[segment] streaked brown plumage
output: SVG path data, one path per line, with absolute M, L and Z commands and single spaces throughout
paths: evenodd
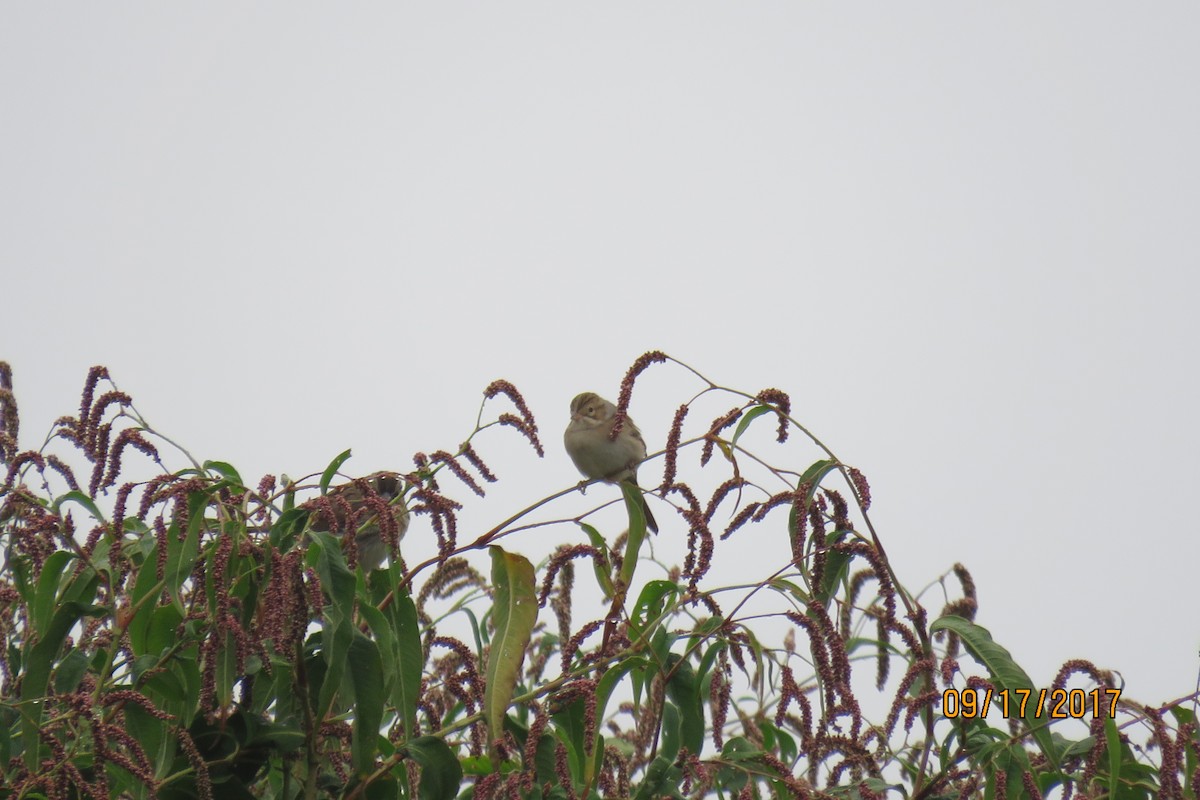
M 586 477 L 616 484 L 626 481 L 637 487 L 637 468 L 646 457 L 647 449 L 640 431 L 630 418 L 626 417 L 622 428 L 615 440 L 610 438 L 616 411 L 615 405 L 591 392 L 578 394 L 571 402 L 571 420 L 564 434 L 564 445 L 575 466 Z M 648 529 L 657 532 L 658 526 L 643 496 L 642 508 Z
M 358 561 L 365 572 L 378 568 L 387 555 L 387 546 L 382 538 L 379 523 L 374 512 L 369 509 L 364 491 L 360 484 L 390 506 L 397 529 L 397 542 L 403 537 L 408 527 L 410 515 L 402 500 L 397 500 L 404 490 L 404 482 L 399 473 L 380 471 L 351 482 L 331 488 L 323 501 L 310 501 L 304 505 L 313 509 L 309 522 L 311 529 L 317 531 L 330 531 L 339 533 L 352 524 L 358 527 L 355 539 L 358 552 Z

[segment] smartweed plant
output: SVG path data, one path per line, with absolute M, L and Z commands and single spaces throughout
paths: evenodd
M 748 393 L 722 386 L 657 350 L 636 359 L 616 392 L 620 425 L 646 370 L 674 370 L 695 389 L 675 410 L 664 445 L 641 470 L 658 507 L 663 533 L 649 541 L 637 489 L 626 485 L 615 531 L 598 486 L 590 512 L 562 515 L 573 485 L 465 538 L 459 522 L 468 499 L 484 512 L 496 475 L 478 448 L 481 431 L 501 427 L 544 455 L 539 423 L 516 387 L 501 379 L 486 387 L 475 427 L 460 446 L 424 454 L 382 479 L 353 481 L 353 495 L 336 489 L 348 451 L 305 479 L 268 475 L 250 484 L 228 462 L 197 460 L 150 426 L 102 366 L 88 372 L 77 414 L 59 418 L 41 447 L 23 450 L 11 369 L 0 363 L 0 798 L 638 798 L 805 798 L 1196 797 L 1198 748 L 1193 695 L 1155 707 L 1134 702 L 1110 672 L 1076 659 L 1040 688 L 978 622 L 975 587 L 967 568 L 956 563 L 924 593 L 910 593 L 895 572 L 870 516 L 871 489 L 864 472 L 840 459 L 795 417 L 792 396 L 774 387 Z M 388 566 L 366 573 L 359 568 L 356 537 L 372 525 L 387 549 Z M 535 528 L 560 535 L 563 543 L 534 566 L 517 534 Z M 414 536 L 399 540 L 410 520 L 436 536 L 436 551 L 422 559 L 404 557 Z M 756 576 L 749 583 L 721 584 L 722 559 Z

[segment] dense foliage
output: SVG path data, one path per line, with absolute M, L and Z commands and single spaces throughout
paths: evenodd
M 506 426 L 542 453 L 538 422 L 515 387 L 502 380 L 488 386 L 476 430 L 454 451 L 419 454 L 387 497 L 359 480 L 353 505 L 335 491 L 347 452 L 307 480 L 268 476 L 248 485 L 230 463 L 196 460 L 149 427 L 102 367 L 88 373 L 78 415 L 60 418 L 41 448 L 21 450 L 11 370 L 0 363 L 0 544 L 0 798 L 344 798 L 977 797 L 1196 797 L 1197 720 L 1184 701 L 1150 708 L 1123 696 L 1112 674 L 1081 660 L 1066 663 L 1050 686 L 1039 690 L 1009 654 L 976 622 L 974 587 L 966 569 L 956 564 L 937 585 L 954 587 L 933 616 L 898 580 L 870 520 L 870 485 L 793 419 L 789 395 L 774 388 L 751 394 L 724 388 L 659 352 L 635 361 L 619 390 L 619 416 L 628 410 L 637 378 L 654 363 L 672 365 L 698 380 L 698 391 L 674 414 L 655 494 L 678 511 L 662 536 L 687 537 L 678 566 L 651 559 L 639 494 L 626 485 L 622 531 L 606 532 L 590 513 L 556 522 L 566 542 L 535 568 L 511 533 L 549 523 L 528 521 L 575 488 L 539 501 L 466 543 L 458 538 L 462 502 L 440 484 L 463 486 L 486 502 L 485 486 L 497 479 L 473 443 L 483 429 Z M 713 585 L 717 554 L 754 553 L 769 538 L 791 556 L 754 566 L 760 576 L 749 586 Z M 409 516 L 437 537 L 436 555 L 408 564 L 395 521 Z M 352 535 L 374 525 L 391 555 L 388 566 L 363 574 Z M 817 455 L 800 468 L 776 467 L 765 449 L 798 437 Z M 691 430 L 688 413 L 704 402 L 735 406 Z M 166 450 L 192 464 L 169 469 Z

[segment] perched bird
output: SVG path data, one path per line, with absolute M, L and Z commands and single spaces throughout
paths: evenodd
M 628 416 L 615 439 L 610 438 L 616 411 L 615 405 L 591 392 L 578 394 L 571 402 L 571 418 L 564 434 L 564 444 L 568 454 L 579 471 L 589 479 L 600 479 L 609 483 L 618 484 L 626 481 L 637 487 L 637 468 L 646 457 L 647 449 L 641 432 Z M 642 507 L 647 526 L 653 532 L 658 532 L 658 526 L 643 496 Z
M 357 530 L 356 540 L 358 562 L 366 573 L 378 568 L 387 554 L 387 546 L 381 535 L 378 516 L 368 502 L 370 492 L 389 505 L 397 530 L 397 542 L 403 537 L 409 525 L 409 513 L 402 500 L 397 500 L 404 490 L 404 482 L 400 475 L 393 472 L 381 471 L 333 488 L 323 497 L 305 504 L 313 510 L 309 519 L 311 530 L 340 533 L 350 526 Z

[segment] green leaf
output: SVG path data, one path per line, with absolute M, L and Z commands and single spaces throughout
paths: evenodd
M 141 746 L 151 761 L 154 774 L 162 777 L 176 754 L 176 736 L 163 722 L 152 715 L 136 703 L 131 702 L 124 705 L 123 713 L 128 731 Z
M 397 591 L 389 610 L 395 635 L 396 671 L 397 683 L 393 693 L 393 703 L 404 722 L 406 735 L 410 737 L 417 731 L 416 714 L 420 695 L 424 658 L 417 612 L 414 602 L 406 591 Z M 397 568 L 397 574 L 403 572 Z
M 169 527 L 167 537 L 168 553 L 164 576 L 166 587 L 181 613 L 186 612 L 180 592 L 183 585 L 190 577 L 194 569 L 199 553 L 200 534 L 204 523 L 203 510 L 207 498 L 203 493 L 197 492 L 188 496 L 189 518 L 188 528 L 182 542 L 178 534 L 178 524 L 173 521 Z
M 351 450 L 347 449 L 333 459 L 322 474 L 319 485 L 321 494 L 325 495 L 330 484 L 343 463 L 351 457 Z
M 745 737 L 735 736 L 729 738 L 722 749 L 721 758 L 725 761 L 733 762 L 754 761 L 760 759 L 764 754 L 763 750 Z
M 785 763 L 793 761 L 799 753 L 797 745 L 793 736 L 781 728 L 777 727 L 769 720 L 762 720 L 760 724 L 764 735 L 764 742 L 776 753 L 778 758 Z
M 825 459 L 814 462 L 801 476 L 797 483 L 797 489 L 808 482 L 809 488 L 805 499 L 806 503 L 811 501 L 821 482 L 828 473 L 836 468 L 838 464 L 835 460 Z
M 204 470 L 218 473 L 222 477 L 238 487 L 244 487 L 245 485 L 236 469 L 227 462 L 211 460 L 204 462 L 203 467 Z
M 402 749 L 404 753 L 418 763 L 422 767 L 419 791 L 420 800 L 452 800 L 457 795 L 462 779 L 462 769 L 451 748 L 440 738 L 433 736 L 422 736 L 407 743 Z
M 660 753 L 663 757 L 675 761 L 683 745 L 681 714 L 680 709 L 672 702 L 663 703 L 660 727 L 662 737 Z
M 556 744 L 558 740 L 555 736 L 546 733 L 541 736 L 538 742 L 533 765 L 536 776 L 535 780 L 538 785 L 544 785 L 548 782 L 557 782 L 556 763 Z
M 709 674 L 718 655 L 726 649 L 728 645 L 725 641 L 718 640 L 713 643 L 704 653 L 701 657 L 699 666 L 696 672 L 696 680 L 705 686 L 710 685 Z M 720 617 L 714 617 L 709 619 L 719 623 L 722 621 Z M 697 642 L 696 647 L 702 646 Z
M 503 722 L 520 673 L 520 668 L 536 621 L 538 610 L 535 591 L 535 576 L 532 564 L 523 556 L 509 553 L 497 546 L 491 546 L 492 575 L 495 597 L 492 613 L 495 632 L 489 653 L 485 681 L 485 713 L 491 739 L 498 738 L 503 730 Z
M 96 592 L 99 575 L 90 567 L 86 567 L 80 572 L 72 576 L 63 588 L 59 598 L 59 604 L 70 603 L 78 603 L 87 607 L 89 616 L 100 616 L 92 604 L 96 597 Z M 106 608 L 101 611 L 108 612 L 111 610 Z
M 667 695 L 678 707 L 681 715 L 680 724 L 681 741 L 691 754 L 698 755 L 702 752 L 706 733 L 704 721 L 702 697 L 702 685 L 696 678 L 695 672 L 690 662 L 672 654 L 668 674 Z
M 539 741 L 535 759 L 539 782 L 556 781 L 555 766 L 555 742 L 561 743 L 566 749 L 568 770 L 574 781 L 581 785 L 593 781 L 603 765 L 605 739 L 597 729 L 591 739 L 585 737 L 587 711 L 584 698 L 577 695 L 565 703 L 559 695 L 551 695 L 547 706 L 555 733 L 553 737 L 545 733 Z M 603 674 L 596 689 L 595 719 L 603 719 L 606 705 L 618 683 L 641 659 L 631 658 L 612 667 Z M 506 726 L 524 746 L 524 731 L 508 717 Z
M 7 566 L 11 574 L 11 581 L 18 591 L 24 603 L 30 607 L 36 605 L 36 587 L 30 583 L 29 569 L 30 563 L 29 559 L 15 558 L 9 558 Z
M 284 512 L 290 511 L 295 508 L 295 484 L 287 474 L 283 473 L 280 477 L 280 484 L 285 487 L 282 507 Z
M 999 742 L 992 759 L 993 772 L 991 776 L 991 784 L 995 785 L 996 773 L 1003 771 L 1006 777 L 1007 787 L 1007 797 L 1015 800 L 1025 795 L 1022 778 L 1024 772 L 1030 771 L 1029 754 L 1020 743 L 1008 742 Z
M 12 756 L 12 747 L 11 732 L 18 719 L 17 711 L 9 706 L 0 705 L 0 763 L 8 764 Z
M 85 615 L 96 617 L 103 616 L 106 612 L 105 608 L 68 600 L 58 608 L 49 624 L 41 633 L 41 637 L 31 650 L 22 677 L 21 700 L 27 709 L 22 718 L 22 734 L 27 768 L 36 775 L 40 761 L 40 754 L 44 747 L 40 746 L 38 733 L 41 726 L 42 704 L 50 678 L 53 664 L 66 637 L 77 622 Z M 93 596 L 98 579 L 93 573 L 88 582 Z
M 584 766 L 584 752 L 591 745 L 585 741 L 584 731 L 585 705 L 582 697 L 576 696 L 564 705 L 559 697 L 553 695 L 549 698 L 548 709 L 555 728 L 557 742 L 563 744 L 566 750 L 568 771 L 574 781 L 581 782 L 583 778 Z
M 969 653 L 977 662 L 986 668 L 996 689 L 1012 693 L 1018 689 L 1033 691 L 1036 696 L 1032 681 L 1020 666 L 1016 663 L 1007 649 L 995 642 L 987 629 L 956 615 L 946 615 L 934 621 L 929 628 L 931 632 L 946 630 L 958 635 Z M 1059 765 L 1059 755 L 1047 728 L 1045 718 L 1038 718 L 1035 703 L 1029 702 L 1021 718 L 1032 734 L 1042 752 L 1053 765 Z
M 646 637 L 652 625 L 661 619 L 665 613 L 669 598 L 672 603 L 681 591 L 680 586 L 672 582 L 663 580 L 652 580 L 645 585 L 640 593 L 631 613 L 629 625 L 630 639 L 636 642 Z
M 38 582 L 32 612 L 32 624 L 35 631 L 43 630 L 49 623 L 56 609 L 61 574 L 73 559 L 73 555 L 69 551 L 60 550 L 51 554 L 44 563 Z
M 72 648 L 59 663 L 56 670 L 54 686 L 56 694 L 68 694 L 75 691 L 87 669 L 90 662 L 89 655 L 77 648 Z
M 365 800 L 394 800 L 399 797 L 406 797 L 409 795 L 401 794 L 400 784 L 394 776 L 390 775 L 385 775 L 371 783 L 365 790 Z
M 467 756 L 460 759 L 460 764 L 463 769 L 464 774 L 472 776 L 484 776 L 494 771 L 493 763 L 490 757 L 486 756 Z
M 467 619 L 472 631 L 472 639 L 478 652 L 482 652 L 485 646 L 484 641 L 485 637 L 485 633 L 474 611 L 468 606 L 463 606 L 459 609 Z
M 131 648 L 135 656 L 140 656 L 151 652 L 147 643 L 147 638 L 155 607 L 152 596 L 162 591 L 165 581 L 160 582 L 157 577 L 157 558 L 158 548 L 157 543 L 149 556 L 140 566 L 134 582 L 131 607 L 133 614 L 127 625 Z M 171 549 L 168 545 L 168 554 Z
M 389 686 L 394 679 L 395 658 L 396 654 L 395 639 L 388 615 L 376 608 L 374 602 L 360 602 L 358 612 L 365 621 L 373 634 L 381 654 L 385 686 Z
M 159 654 L 169 647 L 174 646 L 178 640 L 177 629 L 183 618 L 179 611 L 172 604 L 154 608 L 150 617 L 151 621 L 147 633 L 145 644 L 147 651 L 152 654 Z
M 321 632 L 322 642 L 321 652 L 327 668 L 322 684 L 317 706 L 320 718 L 324 718 L 332 706 L 343 677 L 355 631 L 353 621 L 356 577 L 348 569 L 343 558 L 338 537 L 325 532 L 310 532 L 315 545 L 317 570 L 324 590 L 330 595 L 331 604 L 325 608 L 325 617 Z M 308 558 L 312 561 L 312 549 Z
M 1183 772 L 1186 777 L 1184 789 L 1185 795 L 1193 790 L 1191 776 L 1195 775 L 1198 762 L 1197 755 L 1193 747 L 1182 748 L 1185 759 Z M 1196 721 L 1196 715 L 1192 710 L 1177 705 L 1171 708 L 1170 713 L 1175 717 L 1178 727 L 1187 724 L 1194 725 Z
M 649 663 L 644 659 L 636 657 L 630 657 L 604 670 L 596 689 L 596 719 L 606 719 L 605 713 L 608 701 L 626 674 L 636 668 L 645 668 Z
M 605 539 L 594 527 L 585 523 L 579 523 L 581 528 L 585 531 L 592 545 L 605 556 L 605 563 L 601 564 L 598 560 L 592 560 L 592 566 L 598 583 L 604 595 L 604 600 L 611 600 L 615 592 L 611 574 L 611 567 L 610 552 Z
M 284 511 L 272 525 L 269 536 L 269 541 L 274 548 L 282 553 L 290 551 L 295 540 L 303 530 L 309 515 L 309 510 L 292 507 Z
M 762 415 L 776 410 L 768 405 L 758 405 L 744 414 L 740 420 L 730 441 L 730 445 L 735 445 L 738 440 L 747 429 L 752 421 Z
M 654 663 L 654 668 L 656 672 L 670 661 L 670 649 L 675 637 L 661 626 L 654 630 L 650 637 L 650 655 Z M 653 677 L 653 673 L 646 676 L 648 679 Z
M 646 536 L 647 529 L 643 505 L 645 500 L 640 488 L 624 480 L 620 485 L 629 517 L 629 531 L 618 583 L 627 590 L 631 585 L 637 564 L 641 546 Z
M 1120 738 L 1115 719 L 1110 716 L 1106 716 L 1104 723 L 1109 772 L 1107 779 L 1109 794 L 1116 797 L 1121 787 L 1121 781 L 1122 751 Z
M 135 685 L 140 687 L 140 691 L 150 699 L 156 707 L 175 717 L 179 726 L 185 728 L 189 726 L 196 715 L 201 683 L 200 671 L 195 659 L 196 647 L 184 649 L 166 663 L 166 669 L 157 669 L 159 662 L 158 656 L 145 656 L 137 660 L 134 665 Z M 152 670 L 146 678 L 146 670 Z
M 96 504 L 90 497 L 78 491 L 71 491 L 57 498 L 56 498 L 52 506 L 52 510 L 57 514 L 61 514 L 61 508 L 68 502 L 74 502 L 85 508 L 93 518 L 102 524 L 106 524 L 105 518 Z
M 768 581 L 767 585 L 773 589 L 796 600 L 799 605 L 807 605 L 810 599 L 810 595 L 806 589 L 793 581 L 788 580 L 781 578 L 775 578 Z
M 802 508 L 798 511 L 797 507 L 794 503 L 789 507 L 788 524 L 787 530 L 790 538 L 795 538 L 799 529 L 798 513 L 804 513 L 811 503 L 820 483 L 828 473 L 837 467 L 837 462 L 830 459 L 825 459 L 817 461 L 810 465 L 797 481 L 797 489 L 808 485 Z
M 217 632 L 221 642 L 216 652 L 215 689 L 217 702 L 223 707 L 232 704 L 234 687 L 240 676 L 237 667 L 237 641 L 231 631 Z
M 816 598 L 827 610 L 831 601 L 847 574 L 852 556 L 848 553 L 836 550 L 832 550 L 827 553 L 821 583 L 816 592 Z
M 349 662 L 355 697 L 355 708 L 352 741 L 352 757 L 355 768 L 360 775 L 369 773 L 374 766 L 385 702 L 382 673 L 383 667 L 379 649 L 373 641 L 355 629 L 350 651 Z
M 678 788 L 682 778 L 682 772 L 680 768 L 674 765 L 673 760 L 660 754 L 648 767 L 644 778 L 634 796 L 634 800 L 651 800 L 666 796 L 673 797 L 679 797 Z

